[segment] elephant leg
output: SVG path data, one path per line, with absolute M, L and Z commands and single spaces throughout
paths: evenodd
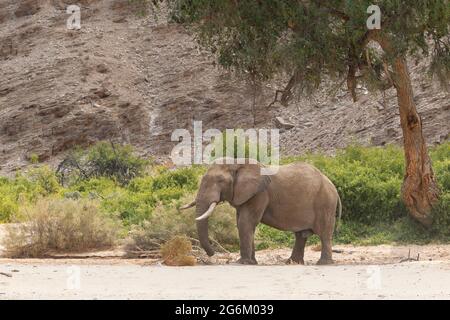
M 333 263 L 332 256 L 332 237 L 330 236 L 320 236 L 321 242 L 321 256 L 317 264 L 320 265 L 332 264 Z
M 254 241 L 254 234 L 256 225 L 247 219 L 245 215 L 240 215 L 238 223 L 238 227 L 240 242 L 240 252 L 241 258 L 236 262 L 243 264 L 258 264 L 255 258 Z
M 253 241 L 252 256 L 252 260 L 256 261 L 255 252 L 256 252 L 255 248 L 254 239 Z
M 304 250 L 307 239 L 307 237 L 304 237 L 302 232 L 295 232 L 296 241 L 290 258 L 285 262 L 288 264 L 304 264 Z
M 268 196 L 263 193 L 258 194 L 242 206 L 238 208 L 237 213 L 238 219 L 237 223 L 240 242 L 240 251 L 241 257 L 238 261 L 238 263 L 245 264 L 257 264 L 255 256 L 255 251 L 254 236 L 256 227 L 261 220 L 268 203 Z
M 313 230 L 315 234 L 319 235 L 321 242 L 321 254 L 320 258 L 317 263 L 319 265 L 333 264 L 332 255 L 332 241 L 335 221 L 335 217 L 336 207 L 335 202 L 332 201 L 331 195 L 328 199 L 329 201 L 318 202 L 315 209 L 317 214 L 317 219 Z
M 256 261 L 255 254 L 255 250 L 254 239 L 252 242 L 252 249 L 251 260 L 252 260 Z M 239 225 L 239 212 L 237 212 L 236 218 L 237 225 Z M 254 232 L 252 233 L 254 234 Z M 252 236 L 254 237 L 254 235 Z

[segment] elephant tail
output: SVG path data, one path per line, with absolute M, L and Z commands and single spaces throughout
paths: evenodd
M 338 233 L 341 220 L 342 212 L 342 204 L 341 199 L 338 193 L 338 211 L 337 218 L 335 224 L 335 234 L 337 234 Z

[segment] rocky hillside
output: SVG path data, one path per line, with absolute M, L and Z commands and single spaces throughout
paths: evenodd
M 297 154 L 309 149 L 331 151 L 354 141 L 376 145 L 401 141 L 395 92 L 391 90 L 375 96 L 368 94 L 364 88 L 359 89 L 359 103 L 353 103 L 343 87 L 332 97 L 325 88 L 313 98 L 302 99 L 285 108 L 277 106 L 267 108 L 274 95 L 276 84 L 266 84 L 259 90 L 217 67 L 212 56 L 198 47 L 192 35 L 181 26 L 169 24 L 162 18 L 156 19 L 153 15 L 143 18 L 138 15 L 140 8 L 129 5 L 129 0 L 81 0 L 81 30 L 67 30 L 66 23 L 69 16 L 64 10 L 71 0 L 0 0 L 0 172 L 8 173 L 24 166 L 32 154 L 38 155 L 40 160 L 55 163 L 70 149 L 77 145 L 85 146 L 103 138 L 134 144 L 142 154 L 157 156 L 163 160 L 173 145 L 169 138 L 175 128 L 192 128 L 192 120 L 202 120 L 205 128 L 223 128 L 273 127 L 279 124 L 275 117 L 281 117 L 294 127 L 281 133 L 283 154 Z M 450 128 L 450 95 L 423 75 L 423 67 L 421 63 L 412 66 L 416 99 L 423 119 L 426 138 L 429 143 L 438 143 L 448 139 Z

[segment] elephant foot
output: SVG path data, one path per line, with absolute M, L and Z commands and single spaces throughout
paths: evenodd
M 297 264 L 304 265 L 304 260 L 302 259 L 296 259 L 292 257 L 290 257 L 290 258 L 286 260 L 285 264 L 289 264 L 287 265 L 293 264 Z
M 257 265 L 257 261 L 252 259 L 248 259 L 240 258 L 240 259 L 236 261 L 236 263 L 246 265 Z
M 332 264 L 335 262 L 330 258 L 320 258 L 317 263 L 317 265 L 327 265 Z

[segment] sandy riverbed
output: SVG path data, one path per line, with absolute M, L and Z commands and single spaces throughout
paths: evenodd
M 74 260 L 67 264 L 42 263 L 36 264 L 22 264 L 16 261 L 1 264 L 2 269 L 12 273 L 12 278 L 0 276 L 0 299 L 311 299 L 438 299 L 450 299 L 450 263 L 436 262 L 413 262 L 389 265 L 369 266 L 355 265 L 317 266 L 245 266 L 223 265 L 187 267 L 170 267 L 127 264 L 76 264 Z
M 334 258 L 337 264 L 330 266 L 315 266 L 320 253 L 315 247 L 307 247 L 305 255 L 306 266 L 285 265 L 284 261 L 289 257 L 290 249 L 266 250 L 257 252 L 258 266 L 245 266 L 229 264 L 237 258 L 237 254 L 219 254 L 207 261 L 211 265 L 200 265 L 192 267 L 166 267 L 157 260 L 141 259 L 124 259 L 121 249 L 91 253 L 82 253 L 78 255 L 61 256 L 56 259 L 12 259 L 0 258 L 0 299 L 202 299 L 354 299 L 392 299 L 417 298 L 434 299 L 439 298 L 450 299 L 450 245 L 402 246 L 373 246 L 361 247 L 337 245 L 335 249 Z

